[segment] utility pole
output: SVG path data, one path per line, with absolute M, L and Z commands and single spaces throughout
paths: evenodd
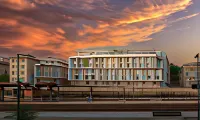
M 18 92 L 17 97 L 17 120 L 20 120 L 20 95 L 21 89 L 20 91 L 21 88 L 19 78 L 19 58 L 20 54 L 17 54 L 17 84 L 18 90 L 17 94 Z
M 198 95 L 198 120 L 200 120 L 200 87 L 199 74 L 199 69 L 198 71 L 199 65 L 199 52 L 195 57 L 197 60 L 197 77 L 198 85 L 197 83 Z

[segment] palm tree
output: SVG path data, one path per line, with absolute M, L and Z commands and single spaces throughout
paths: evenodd
M 33 111 L 31 111 L 31 108 L 27 106 L 21 106 L 20 115 L 20 120 L 34 120 L 38 117 L 38 113 Z M 5 119 L 16 120 L 17 120 L 17 111 L 15 112 L 13 112 L 9 115 L 4 117 Z

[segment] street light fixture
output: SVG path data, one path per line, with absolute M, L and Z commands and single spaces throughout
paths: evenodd
M 17 54 L 17 85 L 18 89 L 17 96 L 17 120 L 20 120 L 20 97 L 21 87 L 19 77 L 19 57 L 22 56 L 26 56 L 36 58 L 34 56 L 27 54 L 29 55 L 21 54 Z
M 197 83 L 198 95 L 198 120 L 200 120 L 200 100 L 199 102 L 200 98 L 200 86 L 199 75 L 198 71 L 199 65 L 199 52 L 195 57 L 197 60 L 197 77 L 198 85 Z

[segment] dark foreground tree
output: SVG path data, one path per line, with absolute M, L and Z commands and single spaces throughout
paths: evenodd
M 38 113 L 31 110 L 31 107 L 27 106 L 21 106 L 20 111 L 20 120 L 34 120 L 38 117 Z M 9 113 L 11 114 L 3 118 L 13 120 L 17 120 L 17 111 L 11 113 Z

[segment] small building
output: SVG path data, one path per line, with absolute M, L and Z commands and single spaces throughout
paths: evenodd
M 0 75 L 5 74 L 9 74 L 9 63 L 8 58 L 0 57 Z
M 19 61 L 19 77 L 21 82 L 27 82 L 31 84 L 34 84 L 34 65 L 40 62 L 39 61 L 39 60 L 33 56 L 29 55 L 25 56 L 20 56 Z M 15 57 L 10 57 L 10 82 L 16 82 L 17 80 L 17 56 Z
M 68 70 L 68 64 L 66 60 L 59 59 L 57 58 L 50 57 L 46 58 L 40 58 L 40 62 L 37 64 L 35 64 L 34 69 L 35 73 L 34 75 L 35 83 L 42 82 L 56 82 L 58 84 L 67 84 Z
M 180 76 L 180 80 L 179 78 L 180 84 L 180 86 L 183 87 L 190 87 L 193 85 L 191 84 L 196 84 L 197 82 L 197 62 L 190 62 L 192 63 L 183 64 L 182 68 L 181 66 Z M 199 68 L 200 71 L 200 62 L 198 62 Z M 200 72 L 199 70 L 199 74 L 200 76 Z
M 143 50 L 145 51 L 125 50 L 113 50 L 109 51 L 101 50 L 77 50 L 78 55 L 69 57 L 68 79 L 72 85 L 107 86 L 123 86 L 139 88 L 147 88 L 167 87 L 168 84 L 170 84 L 170 72 L 168 59 L 166 53 L 162 51 L 155 51 L 149 50 L 151 51 Z

